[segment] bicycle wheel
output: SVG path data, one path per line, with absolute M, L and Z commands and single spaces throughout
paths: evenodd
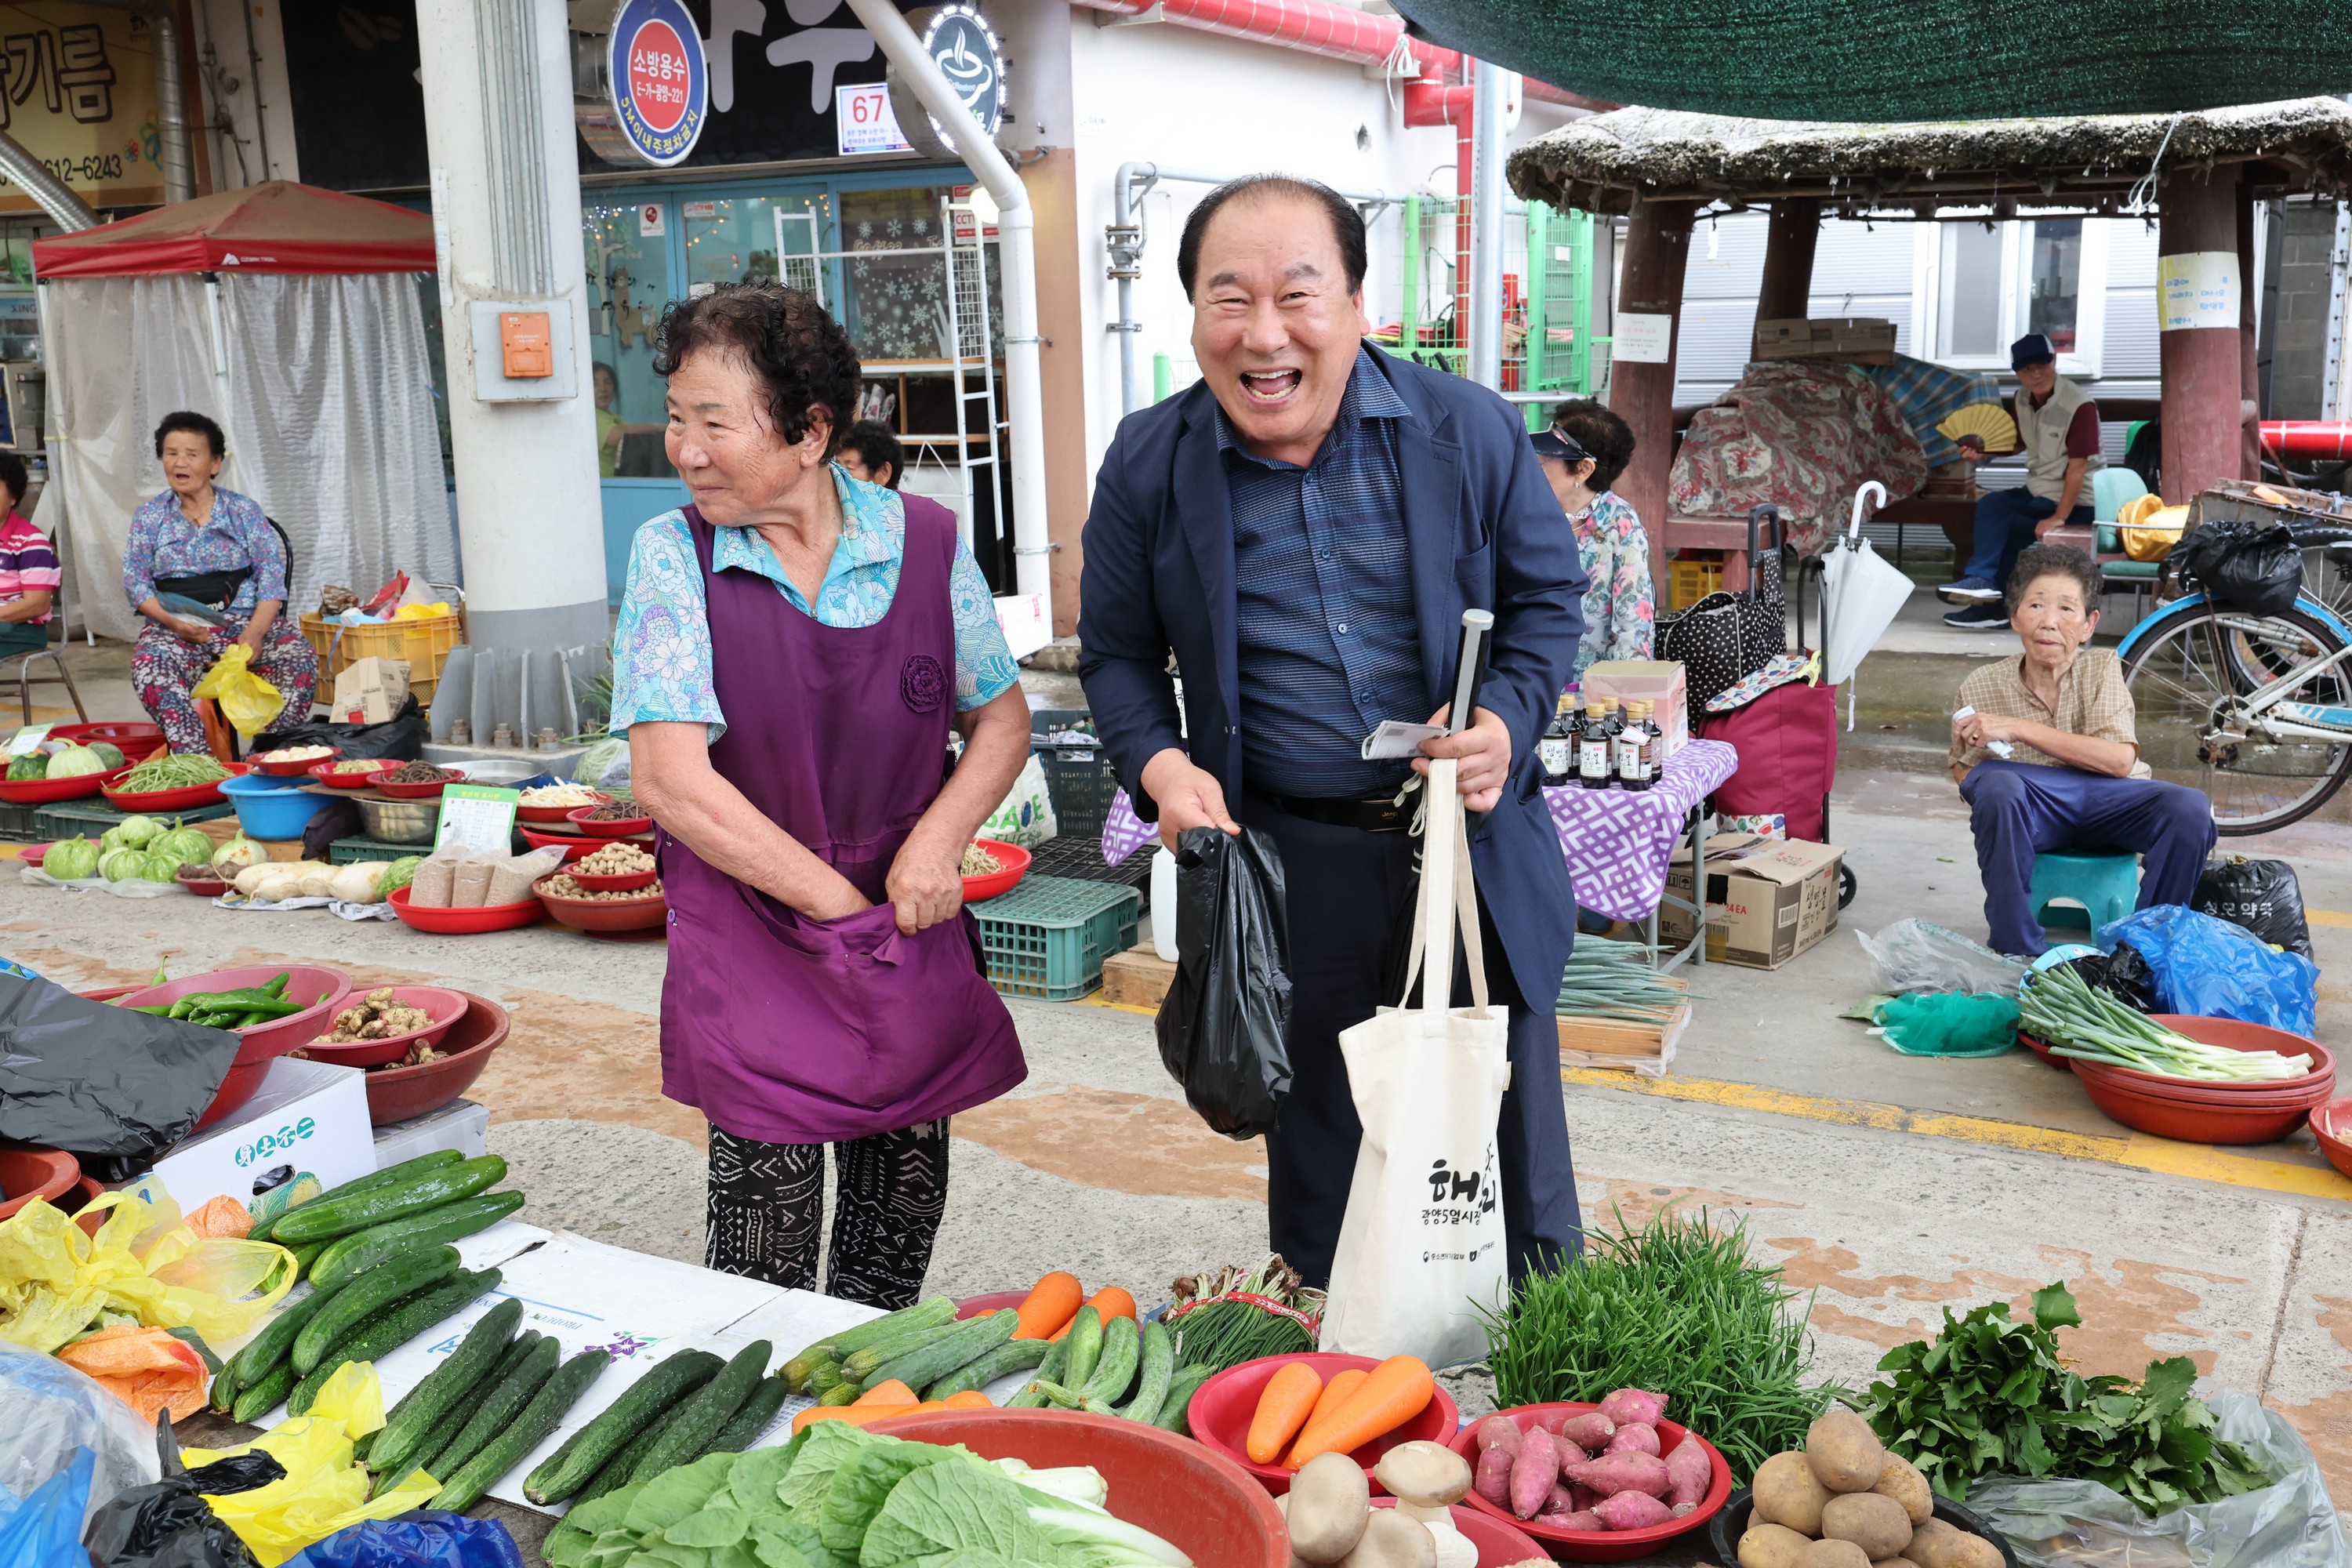
M 2339 652 L 2345 646 L 2322 622 L 2298 608 L 2270 618 L 2208 607 L 2166 627 L 2134 652 L 2124 671 L 2135 705 L 2142 758 L 2159 779 L 2191 785 L 2208 794 L 2219 833 L 2234 837 L 2267 832 L 2299 820 L 2324 805 L 2352 771 L 2352 741 L 2326 742 L 2274 734 L 2244 713 L 2244 699 L 2281 679 L 2291 680 L 2284 700 L 2328 707 L 2352 707 L 2352 659 L 2301 674 L 2311 662 Z
M 2342 618 L 2352 615 L 2352 571 L 2328 561 L 2328 545 L 2342 541 L 2352 541 L 2352 531 L 2315 538 L 2301 532 L 2297 537 L 2301 563 L 2302 594 L 2326 607 Z

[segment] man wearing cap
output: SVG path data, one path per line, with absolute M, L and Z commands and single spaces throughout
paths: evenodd
M 1973 552 L 1958 579 L 1938 590 L 1944 600 L 1962 606 L 1944 617 L 1946 625 L 1963 630 L 1998 632 L 2011 624 L 2001 600 L 2021 552 L 2031 543 L 2065 523 L 2090 525 L 2094 516 L 2088 491 L 2089 471 L 2102 466 L 2097 406 L 2082 388 L 2056 373 L 2054 351 L 2046 334 L 2031 333 L 2014 342 L 2010 353 L 2020 388 L 2012 408 L 2028 471 L 2023 488 L 1990 491 L 1977 502 Z M 1987 453 L 1979 437 L 1968 435 L 1957 444 L 1980 462 Z

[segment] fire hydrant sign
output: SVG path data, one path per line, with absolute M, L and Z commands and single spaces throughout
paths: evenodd
M 631 148 L 650 165 L 675 166 L 689 155 L 708 118 L 709 72 L 698 26 L 680 0 L 625 0 L 614 17 L 610 37 L 609 81 L 618 128 Z

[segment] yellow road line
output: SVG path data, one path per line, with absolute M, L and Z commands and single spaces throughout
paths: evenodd
M 2307 923 L 2339 928 L 2352 928 L 2352 913 L 2306 907 L 2305 913 Z
M 1155 1017 L 1160 1010 L 1156 1007 L 1149 1007 L 1129 1004 L 1120 1004 L 1108 1000 L 1106 993 L 1098 989 L 1079 1000 L 1085 1005 Z
M 1560 1073 L 1564 1082 L 1687 1101 L 1755 1110 L 1835 1124 L 1903 1132 L 2027 1152 L 2054 1154 L 2266 1191 L 2352 1200 L 2352 1181 L 2330 1168 L 2265 1160 L 2139 1133 L 2119 1136 L 2084 1134 L 1978 1117 L 1908 1110 L 1890 1104 L 1815 1096 L 1728 1081 L 1685 1079 L 1645 1079 L 1624 1073 L 1568 1068 Z

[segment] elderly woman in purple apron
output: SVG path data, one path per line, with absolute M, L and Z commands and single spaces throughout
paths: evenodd
M 803 1289 L 814 1287 L 826 1145 L 833 1145 L 837 1182 L 825 1286 L 829 1293 L 893 1309 L 917 1300 L 946 1198 L 949 1117 L 1017 1086 L 1026 1072 L 1009 1014 L 984 978 L 974 922 L 961 908 L 962 850 L 1025 762 L 1028 710 L 983 578 L 944 508 L 854 479 L 834 459 L 859 390 L 859 361 L 845 333 L 811 298 L 781 287 L 741 285 L 672 305 L 663 320 L 656 369 L 668 379 L 667 450 L 695 501 L 639 529 L 616 630 L 613 731 L 628 736 L 634 794 L 655 816 L 671 929 L 662 1015 L 664 1092 L 710 1120 L 708 1265 Z M 950 761 L 950 725 L 965 736 L 961 760 Z

